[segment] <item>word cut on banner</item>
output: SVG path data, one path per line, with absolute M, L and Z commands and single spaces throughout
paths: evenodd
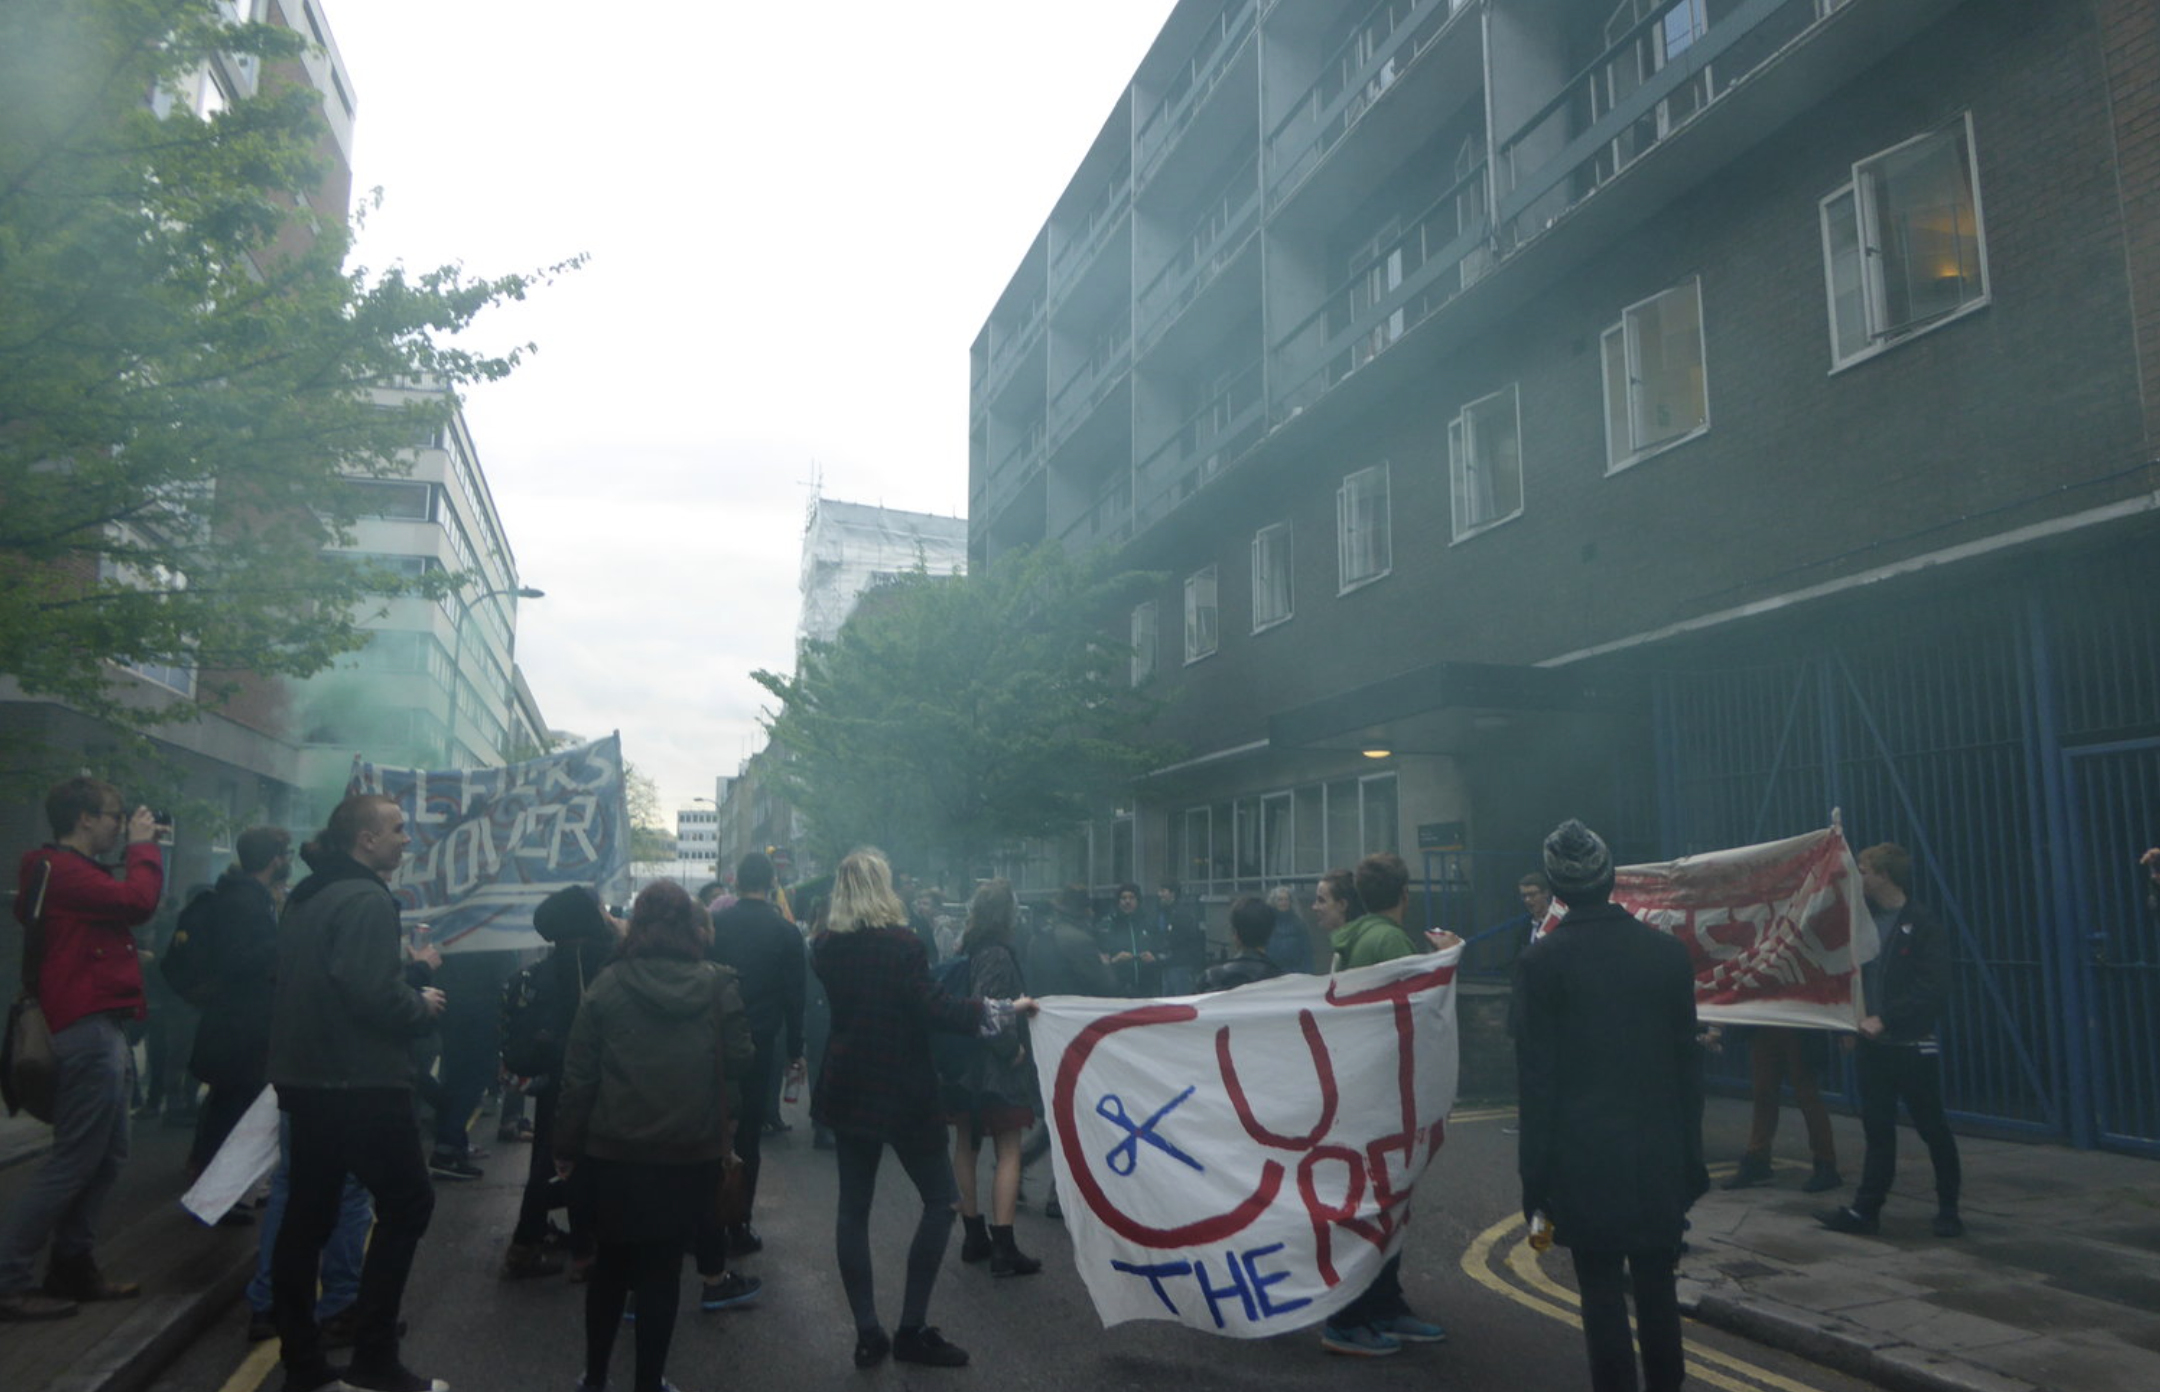
M 1864 902 L 1858 867 L 1838 824 L 1823 830 L 1773 842 L 1618 868 L 1612 899 L 1644 922 L 1679 939 L 1689 950 L 1694 967 L 1698 1015 L 1708 1023 L 1854 1030 L 1867 1012 L 1862 996 L 1860 970 L 1879 951 L 1876 925 Z M 1565 917 L 1558 902 L 1537 933 L 1541 937 Z
M 1454 978 L 1461 947 L 1327 976 L 1288 976 L 1216 994 L 1143 1001 L 1048 997 L 1032 1026 L 1038 1075 L 1054 1139 L 1053 1160 L 1077 1263 L 1103 1323 L 1165 1318 L 1226 1337 L 1261 1338 L 1320 1321 L 1359 1294 L 1401 1244 L 1419 1179 L 1443 1141 L 1458 1074 Z
M 514 950 L 544 945 L 532 926 L 532 912 L 545 897 L 568 884 L 603 886 L 627 872 L 629 838 L 619 737 L 612 737 L 498 768 L 425 770 L 356 763 L 349 791 L 391 796 L 405 812 L 411 844 L 391 886 L 407 925 L 426 922 L 443 951 Z

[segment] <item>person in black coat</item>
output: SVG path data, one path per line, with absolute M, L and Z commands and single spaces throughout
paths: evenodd
M 604 912 L 593 889 L 572 884 L 552 893 L 533 912 L 534 929 L 553 948 L 542 966 L 533 1008 L 543 1018 L 538 1037 L 550 1061 L 544 1072 L 526 1084 L 534 1103 L 534 1128 L 525 1188 L 515 1229 L 505 1253 L 502 1274 L 509 1279 L 552 1276 L 563 1269 L 561 1256 L 544 1248 L 550 1208 L 559 1204 L 567 1209 L 574 1257 L 588 1263 L 595 1248 L 588 1176 L 572 1175 L 568 1181 L 557 1179 L 554 1147 L 564 1054 L 585 990 L 612 958 L 621 939 L 622 925 Z
M 753 1213 L 761 1167 L 761 1135 L 768 1121 L 767 1104 L 777 1092 L 782 1071 L 800 1078 L 804 1072 L 804 1015 L 806 960 L 799 932 L 769 899 L 777 882 L 773 861 L 761 852 L 750 852 L 739 861 L 736 878 L 738 901 L 712 918 L 711 960 L 736 970 L 756 1053 L 741 1109 L 735 1117 L 735 1151 L 742 1163 L 745 1215 Z M 747 1255 L 763 1250 L 762 1240 L 747 1216 L 723 1235 L 730 1254 Z M 710 1254 L 710 1235 L 702 1239 L 701 1262 Z
M 1865 1147 L 1862 1177 L 1851 1204 L 1816 1215 L 1832 1231 L 1863 1234 L 1875 1233 L 1896 1169 L 1896 1109 L 1901 1098 L 1931 1156 L 1938 1207 L 1932 1226 L 1937 1237 L 1954 1238 L 1965 1232 L 1960 1213 L 1961 1163 L 1943 1104 L 1939 1022 L 1947 1009 L 1952 967 L 1949 938 L 1933 915 L 1910 900 L 1911 857 L 1900 845 L 1886 842 L 1860 852 L 1858 859 L 1865 897 L 1876 921 L 1881 946 L 1877 958 L 1863 969 L 1864 998 L 1873 1011 L 1860 1021 L 1855 1060 Z
M 1546 838 L 1545 869 L 1568 911 L 1557 927 L 1518 958 L 1515 989 L 1521 1120 L 1518 1159 L 1525 1219 L 1545 1218 L 1574 1259 L 1594 1392 L 1634 1392 L 1638 1385 L 1622 1271 L 1632 1283 L 1644 1381 L 1650 1392 L 1671 1392 L 1682 1384 L 1684 1363 L 1674 1272 L 1687 1210 L 1708 1187 L 1701 1137 L 1702 1087 L 1691 962 L 1686 947 L 1609 902 L 1615 874 L 1606 846 L 1591 830 L 1571 818 Z
M 291 867 L 290 833 L 275 827 L 252 827 L 236 838 L 236 863 L 221 876 L 214 890 L 214 934 L 209 945 L 215 994 L 212 1006 L 200 1015 L 188 1070 L 208 1085 L 188 1163 L 190 1174 L 202 1173 L 266 1084 L 278 949 L 277 932 L 279 904 Z

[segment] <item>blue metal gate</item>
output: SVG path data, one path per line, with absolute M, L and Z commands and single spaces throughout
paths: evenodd
M 1832 621 L 1675 655 L 1651 675 L 1661 843 L 1670 856 L 1781 837 L 1821 826 L 1835 806 L 1856 848 L 1891 839 L 1914 853 L 1917 898 L 1939 911 L 1957 941 L 1957 974 L 1945 1045 L 1946 1097 L 1953 1114 L 1991 1129 L 2066 1137 L 2077 1143 L 2160 1153 L 2160 930 L 2145 909 L 2137 853 L 2160 842 L 2160 642 L 2140 603 L 2160 586 L 2155 560 L 2130 552 L 2081 558 L 2045 575 L 1921 603 L 1857 610 Z M 1720 1071 L 1738 1084 L 1736 1061 Z
M 2155 1049 L 2154 1021 L 2160 1018 L 2160 927 L 2146 900 L 2150 881 L 2134 860 L 2160 838 L 2160 738 L 2078 748 L 2065 754 L 2074 858 L 2068 869 L 2069 920 L 2067 937 L 2078 967 L 2086 1003 L 2081 1041 L 2090 1067 L 2091 1133 L 2083 1140 L 2160 1155 L 2160 1052 Z

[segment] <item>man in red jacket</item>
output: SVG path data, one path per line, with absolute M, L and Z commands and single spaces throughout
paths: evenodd
M 132 929 L 148 920 L 158 905 L 165 875 L 152 815 L 146 807 L 127 813 L 118 788 L 102 780 L 77 776 L 50 789 L 45 804 L 55 841 L 23 855 L 15 911 L 25 930 L 25 982 L 33 986 L 52 1032 L 57 1069 L 53 1143 L 45 1163 L 0 1224 L 0 1322 L 73 1316 L 79 1301 L 125 1298 L 140 1294 L 138 1285 L 107 1282 L 93 1259 L 96 1220 L 128 1154 L 132 1060 L 120 1023 L 147 1013 L 142 974 Z M 124 879 L 98 862 L 126 839 Z M 42 1293 L 33 1287 L 34 1263 L 50 1242 L 52 1253 Z

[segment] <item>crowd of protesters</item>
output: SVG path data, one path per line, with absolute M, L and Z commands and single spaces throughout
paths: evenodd
M 754 852 L 696 897 L 668 880 L 646 886 L 624 918 L 582 885 L 557 890 L 533 914 L 548 954 L 519 968 L 503 954 L 444 954 L 404 924 L 389 885 L 409 841 L 402 809 L 381 795 L 347 797 L 303 847 L 278 828 L 248 828 L 216 885 L 169 903 L 158 819 L 98 778 L 75 777 L 45 800 L 54 840 L 23 856 L 16 906 L 25 928 L 25 983 L 52 1031 L 54 1145 L 0 1225 L 0 1322 L 54 1319 L 140 1292 L 94 1259 L 101 1209 L 127 1157 L 130 1115 L 184 1116 L 196 1130 L 187 1165 L 195 1176 L 274 1085 L 281 1156 L 260 1202 L 226 1220 L 261 1223 L 261 1266 L 247 1293 L 250 1338 L 278 1338 L 286 1390 L 444 1388 L 402 1362 L 402 1296 L 442 1184 L 480 1175 L 468 1128 L 491 1082 L 504 1096 L 497 1142 L 530 1141 L 526 1180 L 500 1273 L 510 1280 L 564 1275 L 587 1283 L 585 1392 L 603 1389 L 624 1315 L 635 1315 L 634 1389 L 662 1392 L 686 1254 L 694 1257 L 702 1311 L 751 1305 L 762 1283 L 728 1264 L 765 1247 L 754 1222 L 762 1143 L 807 1081 L 815 1144 L 836 1154 L 835 1256 L 854 1325 L 854 1362 L 963 1366 L 969 1355 L 930 1322 L 930 1302 L 957 1215 L 961 1261 L 1009 1278 L 1042 1270 L 1014 1237 L 1030 1131 L 1043 1138 L 1027 1025 L 1039 995 L 1149 997 L 1236 990 L 1314 969 L 1314 938 L 1288 885 L 1229 905 L 1227 950 L 1211 951 L 1201 914 L 1174 883 L 1117 885 L 1102 915 L 1077 884 L 1031 915 L 1004 880 L 981 883 L 964 904 L 896 877 L 879 852 L 854 851 L 797 918 L 773 859 Z M 1546 839 L 1542 871 L 1527 876 L 1512 1010 L 1522 1094 L 1520 1160 L 1525 1221 L 1550 1225 L 1575 1259 L 1594 1386 L 1636 1386 L 1624 1288 L 1632 1284 L 1642 1370 L 1651 1389 L 1677 1386 L 1679 1329 L 1670 1291 L 1686 1209 L 1708 1184 L 1701 1149 L 1701 1047 L 1685 950 L 1611 905 L 1614 871 L 1602 839 L 1574 821 Z M 1947 980 L 1941 929 L 1911 898 L 1911 858 L 1888 843 L 1860 853 L 1863 887 L 1883 938 L 1856 1047 L 1867 1154 L 1854 1200 L 1820 1216 L 1833 1232 L 1874 1232 L 1895 1165 L 1895 1111 L 1903 1100 L 1931 1153 L 1940 1237 L 1960 1236 L 1958 1152 L 1942 1116 L 1938 1030 Z M 1317 880 L 1309 909 L 1337 971 L 1460 943 L 1406 928 L 1410 874 L 1401 858 L 1385 851 Z M 1727 1188 L 1769 1183 L 1779 1086 L 1793 1085 L 1809 1132 L 1811 1193 L 1841 1185 L 1807 1031 L 1755 1031 L 1756 1128 Z M 1405 1302 L 1397 1254 L 1321 1331 L 1329 1352 L 1372 1358 L 1448 1336 Z M 920 1204 L 890 1334 L 881 1316 L 868 1226 L 878 1169 L 890 1149 Z M 148 1034 L 153 1093 L 139 1097 L 133 1047 L 162 977 L 171 1000 L 214 1007 Z M 2160 887 L 2160 849 L 2143 862 Z

